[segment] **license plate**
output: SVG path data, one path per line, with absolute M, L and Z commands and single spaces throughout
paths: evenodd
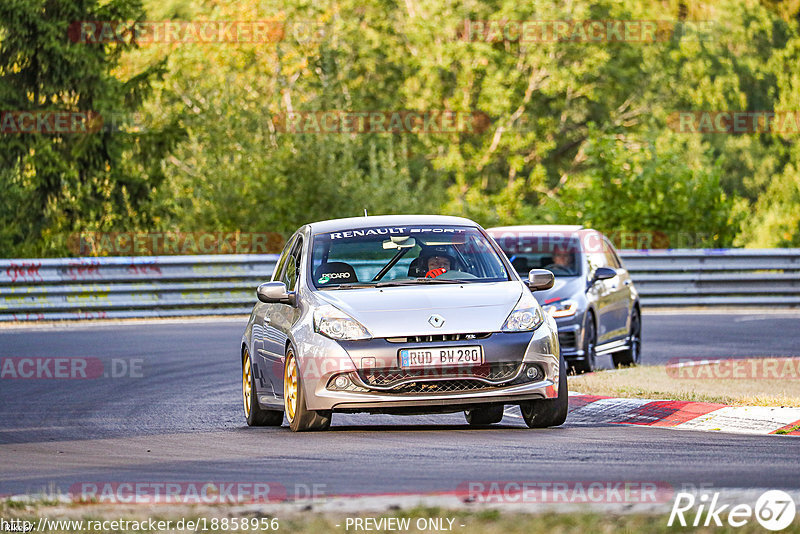
M 457 347 L 406 349 L 400 349 L 400 366 L 403 368 L 416 368 L 462 366 L 477 366 L 484 363 L 484 356 L 481 346 L 459 346 Z

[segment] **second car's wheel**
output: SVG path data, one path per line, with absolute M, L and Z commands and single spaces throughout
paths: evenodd
M 639 365 L 641 358 L 641 319 L 639 310 L 634 307 L 631 314 L 629 340 L 629 349 L 612 354 L 612 357 L 615 367 L 632 366 Z
M 264 410 L 259 406 L 257 398 L 257 390 L 254 378 L 253 367 L 249 351 L 246 347 L 243 352 L 242 386 L 244 410 L 248 426 L 280 426 L 283 421 L 283 412 L 278 410 Z
M 521 412 L 526 425 L 530 428 L 542 428 L 561 425 L 565 422 L 568 412 L 568 395 L 567 370 L 565 361 L 562 356 L 559 366 L 558 394 L 556 399 L 541 399 L 524 402 L 520 406 Z
M 587 312 L 585 316 L 583 328 L 583 360 L 575 360 L 571 362 L 572 370 L 577 374 L 591 372 L 595 369 L 596 363 L 596 330 L 593 316 L 591 312 Z
M 297 359 L 293 347 L 290 346 L 287 351 L 284 372 L 284 395 L 286 416 L 290 423 L 291 430 L 295 432 L 321 430 L 329 429 L 331 422 L 331 411 L 315 411 L 307 409 L 301 373 L 297 363 Z
M 494 405 L 486 407 L 476 408 L 465 411 L 465 416 L 468 424 L 475 426 L 480 426 L 489 425 L 500 422 L 503 417 L 504 405 Z

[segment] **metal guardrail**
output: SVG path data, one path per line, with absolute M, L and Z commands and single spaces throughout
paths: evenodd
M 271 277 L 278 255 L 209 255 L 205 256 L 175 256 L 0 260 L 0 321 L 14 321 L 247 314 L 255 301 L 255 286 Z M 751 250 L 747 249 L 700 249 L 696 250 L 623 250 L 620 254 L 631 274 L 645 306 L 689 306 L 752 305 L 785 307 L 800 306 L 800 249 Z
M 795 307 L 800 306 L 800 249 L 672 249 L 668 250 L 623 250 L 620 254 L 639 292 L 643 306 L 752 306 Z
M 0 260 L 0 321 L 28 321 L 45 320 L 249 314 L 255 299 L 255 286 L 271 277 L 278 255 L 208 255 L 196 256 L 111 257 L 103 258 Z

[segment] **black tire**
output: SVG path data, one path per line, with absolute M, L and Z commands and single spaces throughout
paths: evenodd
M 476 426 L 484 426 L 494 424 L 499 422 L 502 420 L 504 407 L 503 405 L 493 405 L 491 406 L 476 408 L 465 411 L 465 416 L 469 425 Z
M 331 411 L 314 411 L 307 408 L 302 378 L 302 374 L 299 369 L 293 347 L 290 346 L 287 350 L 284 373 L 284 390 L 285 412 L 290 424 L 290 429 L 295 432 L 327 430 L 330 426 L 332 416 Z M 294 397 L 289 395 L 289 372 L 293 364 L 295 376 Z M 294 409 L 290 410 L 289 402 L 294 402 Z
M 641 360 L 641 317 L 638 308 L 634 307 L 631 314 L 631 324 L 629 336 L 629 349 L 612 354 L 612 359 L 614 364 L 617 368 L 621 367 L 634 366 L 639 364 Z
M 530 428 L 542 428 L 562 425 L 565 421 L 568 413 L 568 397 L 567 368 L 565 360 L 561 357 L 559 368 L 558 396 L 554 399 L 543 399 L 528 401 L 521 404 L 520 407 L 523 418 L 526 424 Z
M 248 349 L 244 348 L 242 363 L 243 369 L 242 373 L 243 381 L 242 390 L 245 415 L 248 426 L 281 426 L 283 421 L 283 411 L 277 410 L 264 410 L 259 406 L 257 398 L 257 389 L 253 371 L 252 362 Z
M 596 366 L 596 340 L 597 340 L 595 323 L 593 313 L 587 312 L 585 316 L 583 328 L 583 344 L 584 360 L 575 360 L 571 362 L 571 370 L 576 374 L 593 372 Z

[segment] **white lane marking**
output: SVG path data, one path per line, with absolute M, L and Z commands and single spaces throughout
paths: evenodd
M 737 317 L 732 320 L 735 322 L 765 321 L 770 321 L 776 319 L 792 319 L 797 318 L 797 314 L 788 313 L 785 311 L 779 313 L 777 312 L 773 314 L 760 314 L 756 315 L 746 316 Z
M 689 361 L 674 363 L 667 363 L 665 367 L 673 367 L 678 368 L 685 367 L 704 366 L 713 364 L 717 364 L 730 360 L 716 359 L 712 360 L 708 359 L 701 360 L 697 360 Z
M 800 408 L 785 408 L 746 406 L 744 407 L 725 407 L 675 426 L 675 428 L 681 429 L 714 431 L 749 434 L 767 434 L 775 431 L 787 425 L 800 421 Z
M 10 331 L 51 330 L 53 331 L 82 329 L 109 328 L 120 326 L 178 325 L 185 325 L 209 323 L 240 323 L 244 327 L 250 315 L 226 315 L 209 317 L 205 316 L 177 318 L 131 318 L 84 320 L 41 321 L 26 323 L 22 322 L 6 323 L 0 323 L 0 331 Z
M 800 315 L 800 310 L 788 309 L 764 308 L 736 308 L 716 307 L 687 307 L 683 308 L 679 307 L 669 308 L 643 308 L 642 313 L 644 316 L 667 315 L 675 316 L 698 315 L 742 316 L 770 316 L 772 319 L 775 316 L 785 316 L 788 318 L 794 318 Z
M 7 429 L 0 429 L 0 433 L 22 432 L 35 431 L 58 430 L 67 429 L 73 427 L 63 426 L 47 426 L 45 427 L 26 427 Z

